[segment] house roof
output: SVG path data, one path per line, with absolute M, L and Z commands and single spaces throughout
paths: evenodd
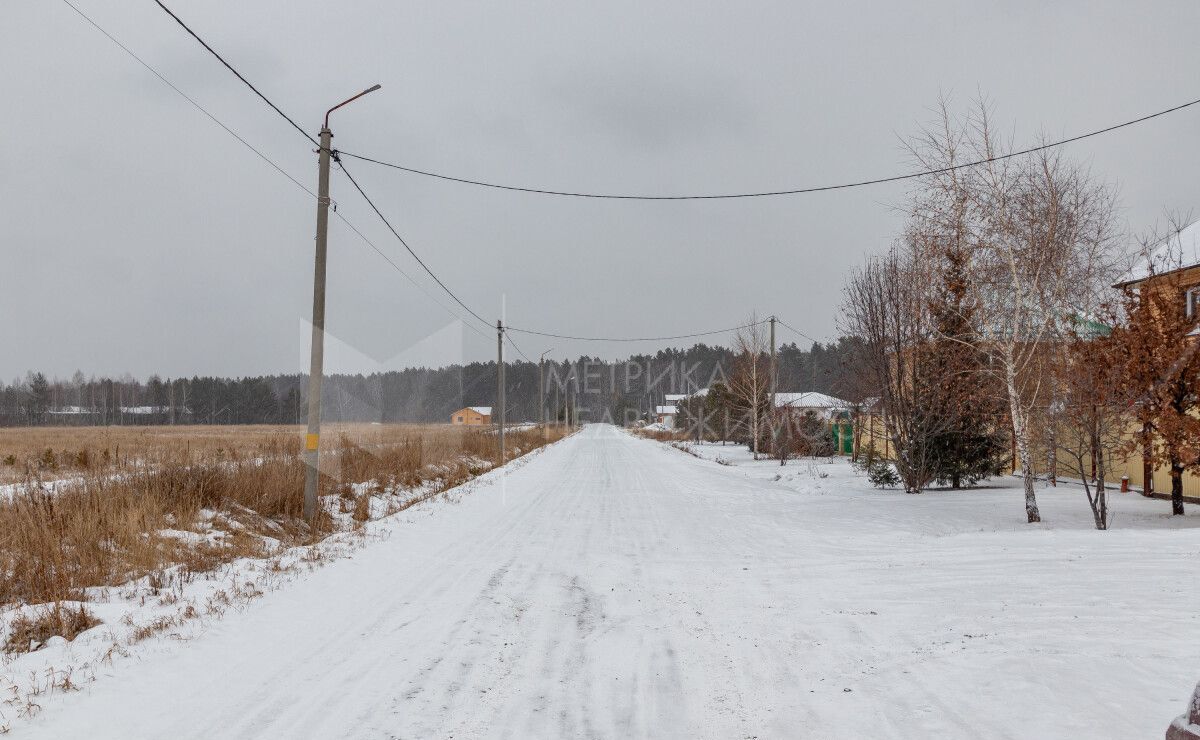
M 818 392 L 801 392 L 797 393 L 774 393 L 774 405 L 778 408 L 788 407 L 793 408 L 836 409 L 846 408 L 852 405 L 847 401 Z
M 58 408 L 50 409 L 46 412 L 53 415 L 73 415 L 96 414 L 101 413 L 102 409 L 79 406 L 63 406 Z M 130 414 L 165 414 L 171 411 L 171 406 L 130 406 L 119 408 L 119 411 Z M 184 406 L 175 406 L 176 413 L 189 414 L 192 410 Z
M 463 408 L 458 411 L 470 410 L 485 416 L 490 416 L 492 413 L 492 407 L 488 406 L 472 406 Z
M 675 402 L 687 399 L 690 396 L 687 394 L 664 394 L 664 400 L 669 403 L 671 402 Z
M 1151 247 L 1148 253 L 1139 257 L 1119 285 L 1126 285 L 1142 281 L 1154 274 L 1164 274 L 1200 266 L 1200 219 L 1170 234 Z
M 677 407 L 673 405 L 660 405 L 655 407 L 657 414 L 665 414 L 669 415 L 673 414 L 677 414 Z

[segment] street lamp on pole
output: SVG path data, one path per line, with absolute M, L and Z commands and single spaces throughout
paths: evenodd
M 323 341 L 324 337 L 327 236 L 329 205 L 329 179 L 332 133 L 329 127 L 329 116 L 332 112 L 365 95 L 382 87 L 377 84 L 330 108 L 326 113 L 320 135 L 318 192 L 311 351 L 308 396 L 308 420 L 305 448 L 306 473 L 303 506 L 304 517 L 310 521 L 316 514 L 318 500 L 319 464 L 319 443 L 321 412 L 321 392 L 323 369 Z

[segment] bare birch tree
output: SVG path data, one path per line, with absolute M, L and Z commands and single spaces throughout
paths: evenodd
M 735 356 L 733 370 L 729 378 L 728 392 L 738 408 L 739 412 L 743 414 L 749 426 L 750 445 L 755 461 L 759 458 L 760 431 L 764 415 L 764 405 L 773 402 L 767 399 L 770 377 L 769 341 L 761 322 L 752 314 L 745 327 L 738 331 L 734 339 Z
M 925 178 L 924 189 L 913 198 L 914 217 L 944 233 L 953 233 L 970 245 L 971 259 L 969 271 L 981 349 L 987 353 L 989 365 L 1003 383 L 1023 483 L 1027 520 L 1040 521 L 1034 485 L 1036 474 L 1031 439 L 1036 410 L 1047 405 L 1044 368 L 1060 361 L 1068 317 L 1089 311 L 1100 299 L 1099 281 L 1115 240 L 1112 219 L 1114 200 L 1111 189 L 1094 181 L 1086 170 L 1063 159 L 1056 149 L 1005 159 L 985 103 L 963 122 L 955 121 L 943 103 L 939 126 L 924 130 L 909 147 L 919 164 L 938 173 Z M 969 160 L 984 161 L 980 166 L 952 169 Z

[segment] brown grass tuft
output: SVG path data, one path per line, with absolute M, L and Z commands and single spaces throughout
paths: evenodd
M 637 436 L 662 442 L 685 441 L 689 438 L 685 433 L 671 430 L 657 430 L 635 429 L 634 432 Z
M 71 641 L 79 634 L 101 623 L 81 604 L 74 608 L 66 607 L 57 602 L 32 616 L 21 614 L 11 622 L 11 629 L 2 650 L 7 653 L 27 652 L 37 649 L 53 636 L 60 636 Z

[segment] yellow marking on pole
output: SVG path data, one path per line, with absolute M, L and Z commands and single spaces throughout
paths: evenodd
M 306 451 L 314 451 L 318 450 L 319 434 L 306 434 Z

